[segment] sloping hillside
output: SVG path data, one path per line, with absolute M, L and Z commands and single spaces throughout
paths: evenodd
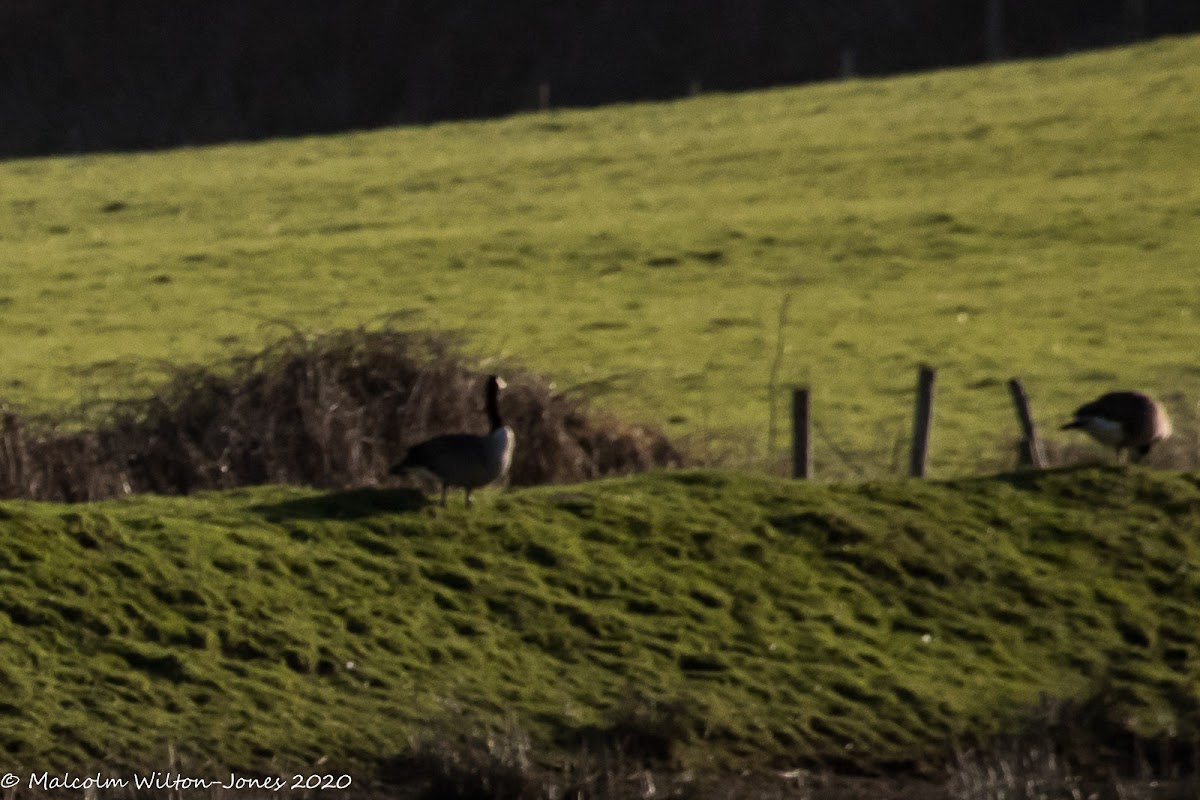
M 817 474 L 830 478 L 886 475 L 909 428 L 916 363 L 940 366 L 931 469 L 940 478 L 1008 468 L 1015 425 L 1003 381 L 1022 375 L 1041 421 L 1056 421 L 1102 390 L 1129 386 L 1161 394 L 1178 416 L 1197 414 L 1200 283 L 1195 279 L 1200 240 L 1200 38 L 1190 37 L 1067 58 L 587 111 L 521 115 L 504 120 L 136 155 L 21 160 L 0 164 L 0 237 L 7 269 L 0 283 L 0 397 L 41 412 L 97 414 L 107 397 L 139 395 L 162 378 L 162 364 L 210 363 L 232 350 L 256 350 L 284 324 L 303 331 L 358 326 L 386 317 L 414 330 L 464 329 L 473 353 L 515 359 L 625 417 L 711 441 L 743 463 L 763 460 L 769 445 L 770 380 L 812 384 Z
M 388 757 L 402 755 L 423 738 L 520 729 L 541 762 L 641 739 L 644 755 L 698 768 L 732 764 L 816 765 L 867 770 L 936 766 L 960 742 L 1021 728 L 1042 695 L 1093 703 L 1097 728 L 1191 741 L 1200 722 L 1200 476 L 1111 467 L 959 481 L 822 486 L 709 471 L 667 472 L 577 486 L 487 493 L 475 509 L 435 509 L 408 489 L 328 493 L 272 487 L 179 498 L 138 497 L 83 506 L 7 502 L 0 506 L 0 742 L 12 767 L 80 770 L 100 764 L 162 769 L 169 754 L 209 770 L 337 765 L 365 779 Z

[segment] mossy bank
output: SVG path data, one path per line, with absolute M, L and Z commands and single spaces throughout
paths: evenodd
M 712 471 L 665 472 L 583 485 L 485 494 L 475 509 L 436 509 L 411 489 L 333 492 L 273 487 L 173 498 L 142 496 L 84 506 L 0 503 L 0 742 L 7 764 L 28 769 L 76 769 L 115 764 L 162 769 L 170 756 L 219 769 L 272 769 L 332 763 L 366 776 L 425 737 L 521 730 L 540 759 L 565 758 L 652 717 L 667 746 L 659 756 L 685 766 L 813 764 L 867 771 L 937 766 L 959 742 L 1017 729 L 1041 697 L 1104 698 L 1106 716 L 1134 734 L 1186 738 L 1200 729 L 1200 476 L 1121 468 L 1097 468 L 963 480 L 831 486 Z

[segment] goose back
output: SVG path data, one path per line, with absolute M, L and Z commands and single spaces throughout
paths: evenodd
M 1131 391 L 1108 392 L 1093 401 L 1080 406 L 1074 413 L 1073 418 L 1062 429 L 1082 429 L 1099 442 L 1115 449 L 1119 458 L 1123 449 L 1130 449 L 1133 462 L 1138 462 L 1146 456 L 1154 444 L 1169 437 L 1172 432 L 1171 423 L 1162 404 L 1143 392 Z
M 505 384 L 498 376 L 489 376 L 485 386 L 485 403 L 490 426 L 489 434 L 481 435 L 462 433 L 444 434 L 419 443 L 410 448 L 403 459 L 390 470 L 394 474 L 417 469 L 429 472 L 443 484 L 443 500 L 445 487 L 460 487 L 467 490 L 469 503 L 471 490 L 495 481 L 507 473 L 511 466 L 516 437 L 512 429 L 503 423 L 499 409 L 499 393 Z

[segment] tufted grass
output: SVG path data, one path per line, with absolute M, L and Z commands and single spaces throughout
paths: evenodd
M 608 749 L 680 768 L 776 767 L 937 773 L 958 748 L 1022 729 L 1047 696 L 1092 709 L 1087 728 L 1105 746 L 1124 747 L 1132 737 L 1186 744 L 1200 731 L 1200 482 L 1196 475 L 1127 468 L 1090 468 L 940 482 L 873 482 L 851 487 L 800 483 L 726 472 L 688 470 L 484 495 L 475 509 L 433 509 L 413 490 L 317 491 L 274 486 L 180 498 L 141 496 L 80 506 L 11 501 L 0 504 L 0 741 L 7 768 L 84 770 L 105 764 L 162 770 L 168 751 L 200 769 L 348 769 L 364 782 L 425 741 L 520 729 L 530 758 L 549 765 Z

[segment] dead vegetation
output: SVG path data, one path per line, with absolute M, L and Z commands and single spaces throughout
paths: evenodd
M 1200 742 L 1174 736 L 1146 737 L 1135 733 L 1115 712 L 1118 689 L 1101 683 L 1091 695 L 1081 700 L 1065 700 L 1044 694 L 1038 706 L 1028 710 L 1023 730 L 979 747 L 960 750 L 949 769 L 946 790 L 950 800 L 1192 800 L 1200 795 Z
M 522 729 L 512 721 L 502 730 L 466 736 L 442 732 L 411 743 L 408 752 L 385 763 L 383 781 L 396 796 L 418 800 L 447 797 L 456 800 L 532 800 L 546 797 L 567 800 L 631 800 L 657 797 L 729 800 L 746 797 L 800 800 L 1172 800 L 1193 800 L 1200 795 L 1200 744 L 1137 737 L 1112 718 L 1102 693 L 1080 703 L 1045 697 L 1041 705 L 1029 712 L 1026 729 L 1016 735 L 957 752 L 940 781 L 934 775 L 850 775 L 798 768 L 735 770 L 703 775 L 679 767 L 669 745 L 687 739 L 687 732 L 662 723 L 673 714 L 639 700 L 619 711 L 608 737 L 586 741 L 576 757 L 556 770 L 539 764 Z M 629 728 L 654 732 L 654 748 L 630 747 Z
M 448 431 L 484 431 L 480 396 L 485 372 L 501 371 L 510 385 L 503 398 L 505 420 L 515 428 L 519 443 L 509 481 L 515 485 L 566 483 L 686 464 L 757 468 L 786 475 L 790 463 L 780 458 L 761 459 L 735 445 L 749 439 L 708 430 L 676 443 L 651 426 L 628 424 L 589 408 L 585 400 L 514 364 L 489 364 L 486 369 L 468 359 L 449 335 L 358 328 L 308 337 L 296 331 L 256 353 L 237 356 L 221 367 L 178 367 L 153 396 L 115 402 L 98 424 L 83 429 L 69 423 L 78 413 L 35 419 L 0 404 L 0 497 L 70 502 L 99 500 L 136 492 L 183 493 L 277 482 L 331 488 L 377 485 L 387 480 L 387 467 L 416 441 Z M 834 456 L 819 473 L 852 480 L 874 475 L 901 475 L 907 435 L 880 423 L 877 452 L 847 453 L 817 424 L 817 442 Z M 1200 407 L 1181 396 L 1164 397 L 1176 434 L 1156 446 L 1146 462 L 1152 467 L 1175 469 L 1200 469 Z M 1112 455 L 1082 436 L 1052 436 L 1043 442 L 1048 467 L 1111 461 Z M 1010 439 L 979 464 L 982 471 L 1002 470 L 1015 463 L 1018 444 Z
M 86 430 L 68 430 L 61 421 L 29 419 L 9 410 L 0 424 L 0 493 L 1 497 L 73 502 L 99 500 L 133 492 L 181 493 L 275 482 L 337 488 L 378 484 L 385 479 L 387 468 L 408 446 L 429 436 L 452 431 L 484 431 L 481 395 L 484 372 L 473 367 L 448 335 L 380 330 L 352 329 L 310 337 L 295 332 L 257 353 L 235 357 L 223 369 L 180 368 L 153 397 L 117 402 L 106 416 L 106 422 Z M 558 391 L 549 382 L 514 365 L 492 365 L 510 384 L 503 399 L 505 420 L 514 428 L 519 444 L 509 479 L 516 485 L 572 482 L 686 463 L 685 455 L 657 429 L 624 423 L 589 408 L 583 399 Z

